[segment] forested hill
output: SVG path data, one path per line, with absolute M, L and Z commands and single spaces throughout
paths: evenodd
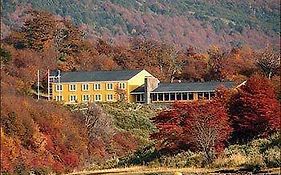
M 30 8 L 48 11 L 54 14 L 71 19 L 75 23 L 87 32 L 89 37 L 100 37 L 119 44 L 127 43 L 128 38 L 134 36 L 139 36 L 143 38 L 148 38 L 175 44 L 181 47 L 185 47 L 189 45 L 197 46 L 199 48 L 205 49 L 212 45 L 222 46 L 227 47 L 245 44 L 255 48 L 260 48 L 271 45 L 279 47 L 280 25 L 280 11 L 279 0 L 207 0 L 121 0 L 69 0 L 65 1 L 57 0 L 1 0 L 3 20 L 1 22 L 1 32 L 3 37 L 8 34 L 11 26 L 18 27 L 25 10 Z

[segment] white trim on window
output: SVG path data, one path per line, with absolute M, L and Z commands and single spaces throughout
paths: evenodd
M 94 102 L 95 101 L 102 101 L 102 95 L 100 94 L 95 94 Z
M 95 83 L 94 86 L 94 90 L 101 90 L 101 84 L 99 83 Z
M 89 84 L 82 84 L 81 87 L 82 91 L 88 91 L 89 89 Z
M 83 94 L 82 97 L 82 101 L 86 102 L 89 101 L 90 101 L 90 95 L 86 94 Z
M 107 83 L 106 85 L 106 89 L 109 90 L 113 90 L 113 83 Z
M 107 94 L 107 101 L 113 101 L 114 97 L 113 94 Z
M 58 101 L 63 101 L 63 97 L 61 96 L 55 96 L 55 100 Z
M 61 84 L 56 84 L 56 91 L 58 91 L 58 92 L 63 90 L 63 85 Z
M 69 98 L 69 102 L 72 102 L 73 103 L 77 101 L 77 95 L 70 95 Z
M 119 88 L 122 89 L 126 89 L 126 83 L 125 82 L 121 82 L 120 84 L 119 82 Z
M 77 88 L 76 84 L 69 84 L 69 91 L 76 91 L 77 89 Z

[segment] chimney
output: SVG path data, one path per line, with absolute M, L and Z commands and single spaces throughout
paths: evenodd
M 144 89 L 144 93 L 145 103 L 148 104 L 151 102 L 150 95 L 150 94 L 153 90 L 157 88 L 160 81 L 157 78 L 153 77 L 149 76 L 151 77 L 145 77 Z

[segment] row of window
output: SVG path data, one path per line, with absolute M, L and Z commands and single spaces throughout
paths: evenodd
M 91 100 L 91 95 L 85 94 L 83 95 L 82 96 L 82 101 L 86 102 Z M 69 102 L 75 102 L 79 99 L 77 99 L 77 95 L 70 95 L 69 98 Z M 102 101 L 102 96 L 101 94 L 97 94 L 92 97 L 94 97 L 94 101 Z M 108 101 L 113 101 L 114 99 L 114 98 L 113 94 L 107 94 L 106 99 Z M 57 101 L 62 101 L 64 100 L 62 96 L 56 96 L 55 99 Z
M 166 101 L 183 100 L 194 100 L 194 93 L 182 92 L 184 93 L 154 93 L 151 95 L 152 101 Z M 209 100 L 213 98 L 215 95 L 215 93 L 213 92 L 199 92 L 198 95 L 198 99 L 205 99 Z
M 75 84 L 69 84 L 69 91 L 76 91 L 77 89 L 77 85 Z M 89 84 L 83 84 L 81 85 L 82 91 L 88 91 L 89 89 Z M 93 89 L 96 90 L 101 90 L 101 84 L 99 83 L 97 83 L 93 85 Z M 113 83 L 107 83 L 106 86 L 106 90 L 113 90 Z M 56 91 L 62 91 L 63 89 L 63 88 L 62 84 L 57 84 L 56 87 Z M 119 83 L 119 88 L 121 89 L 125 89 L 126 87 L 126 83 Z

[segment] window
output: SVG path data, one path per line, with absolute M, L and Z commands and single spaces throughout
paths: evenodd
M 210 99 L 213 99 L 215 96 L 215 92 L 210 92 Z
M 169 93 L 165 93 L 164 95 L 164 99 L 165 101 L 169 101 Z
M 70 95 L 69 100 L 71 102 L 76 102 L 77 100 L 77 96 L 75 95 Z
M 76 84 L 70 84 L 69 87 L 69 91 L 76 91 Z
M 193 93 L 189 93 L 188 98 L 188 100 L 194 100 L 194 94 Z
M 209 92 L 204 92 L 204 99 L 209 100 Z
M 158 94 L 155 93 L 151 94 L 152 101 L 157 101 L 157 95 Z
M 112 83 L 108 83 L 107 86 L 107 90 L 112 90 L 113 88 L 113 84 Z
M 62 101 L 62 99 L 63 101 L 62 96 L 56 96 L 55 100 L 58 101 Z
M 100 94 L 96 94 L 95 97 L 95 101 L 101 101 L 101 95 Z
M 101 89 L 101 85 L 98 83 L 96 84 L 94 84 L 94 90 L 100 90 Z
M 113 101 L 113 94 L 108 94 L 107 97 L 107 101 Z
M 175 93 L 170 93 L 170 100 L 175 100 Z
M 84 91 L 88 91 L 89 89 L 89 85 L 87 84 L 82 84 L 82 90 Z
M 120 95 L 119 93 L 119 100 L 123 101 L 124 99 L 125 101 L 125 96 L 126 98 L 125 94 L 121 93 Z
M 82 95 L 82 100 L 85 101 L 90 101 L 90 95 Z
M 121 89 L 125 89 L 126 88 L 126 84 L 124 83 L 119 83 L 119 88 Z
M 136 102 L 144 102 L 144 94 L 137 94 L 136 97 Z
M 63 88 L 62 84 L 58 84 L 57 86 L 56 84 L 56 91 L 62 91 Z
M 189 93 L 185 92 L 183 94 L 183 100 L 188 100 L 188 94 Z
M 176 93 L 176 99 L 178 100 L 182 100 L 182 94 L 180 93 Z
M 158 99 L 159 101 L 163 101 L 163 94 L 161 93 L 158 94 Z
M 198 93 L 198 98 L 199 100 L 203 99 L 203 93 L 201 92 Z

